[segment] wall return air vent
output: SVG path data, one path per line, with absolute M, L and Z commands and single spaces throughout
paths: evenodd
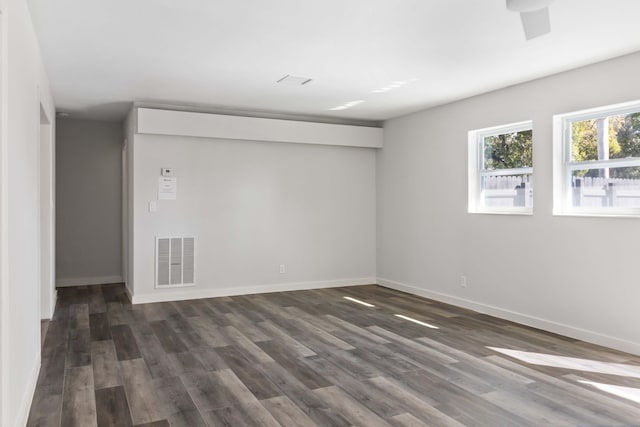
M 165 288 L 191 286 L 195 286 L 194 270 L 195 272 L 195 237 L 156 237 L 156 255 L 155 259 L 156 279 L 156 288 Z

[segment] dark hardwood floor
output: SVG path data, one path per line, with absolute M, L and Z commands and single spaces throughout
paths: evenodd
M 28 426 L 279 426 L 577 426 L 640 426 L 640 357 L 622 353 L 377 286 L 365 286 L 232 297 L 131 306 L 121 285 L 61 288 L 54 318 L 48 323 L 42 353 L 42 365 Z M 371 308 L 343 297 L 349 297 L 375 305 Z M 419 325 L 396 314 L 422 321 Z

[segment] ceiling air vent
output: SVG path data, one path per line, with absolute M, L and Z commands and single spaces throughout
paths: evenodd
M 311 82 L 312 80 L 311 78 L 295 76 L 290 75 L 286 75 L 277 81 L 277 83 L 285 84 L 287 85 L 300 86 L 305 85 Z
M 195 249 L 195 237 L 156 237 L 156 288 L 192 286 L 195 284 L 194 275 Z

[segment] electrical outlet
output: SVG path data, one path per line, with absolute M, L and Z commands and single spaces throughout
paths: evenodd
M 467 286 L 467 277 L 464 275 L 463 274 L 460 278 L 460 286 L 464 288 L 468 287 Z
M 282 274 L 286 273 L 286 268 L 284 264 L 281 264 L 279 267 L 279 272 Z

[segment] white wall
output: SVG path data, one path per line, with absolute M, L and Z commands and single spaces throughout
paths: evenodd
M 4 425 L 11 416 L 8 412 L 5 396 L 8 392 L 9 353 L 8 349 L 9 339 L 9 313 L 8 244 L 8 205 L 8 135 L 6 123 L 8 118 L 7 109 L 8 104 L 7 87 L 7 61 L 8 57 L 7 50 L 7 27 L 6 23 L 7 9 L 7 0 L 0 0 L 0 425 Z
M 149 301 L 347 284 L 374 283 L 375 276 L 375 149 L 148 135 L 135 135 L 133 177 L 134 265 L 133 280 L 134 302 Z M 157 235 L 192 235 L 196 237 L 196 287 L 177 290 L 154 290 L 154 240 Z M 148 213 L 148 202 L 157 199 L 158 179 L 162 166 L 175 168 L 178 192 L 176 201 L 158 201 L 158 213 Z M 279 264 L 286 264 L 286 274 L 279 274 Z
M 133 281 L 135 265 L 133 256 L 134 234 L 134 188 L 134 148 L 133 143 L 135 136 L 137 124 L 136 109 L 132 109 L 126 118 L 124 123 L 125 143 L 126 182 L 126 186 L 123 190 L 123 203 L 124 207 L 123 216 L 123 226 L 125 226 L 123 236 L 123 246 L 122 250 L 124 258 L 123 261 L 123 271 L 125 284 L 130 298 L 133 296 Z
M 472 98 L 385 122 L 384 148 L 378 152 L 377 259 L 379 283 L 475 309 L 561 333 L 640 354 L 640 309 L 640 281 L 637 270 L 640 247 L 640 223 L 637 219 L 565 217 L 552 216 L 552 115 L 640 98 L 640 53 Z M 534 216 L 467 214 L 467 134 L 469 130 L 522 121 L 533 119 L 534 131 Z M 468 288 L 460 288 L 460 275 L 468 276 Z
M 44 111 L 50 120 L 54 115 L 54 108 L 27 6 L 25 0 L 8 0 L 3 3 L 2 18 L 2 132 L 1 195 L 0 250 L 2 299 L 1 340 L 1 354 L 2 378 L 1 387 L 2 417 L 0 424 L 9 427 L 25 425 L 39 368 L 40 356 L 40 315 L 39 294 L 40 290 L 39 205 L 39 162 L 40 102 L 45 106 Z
M 63 119 L 57 121 L 56 144 L 56 192 L 57 196 L 56 211 L 56 282 L 58 286 L 122 282 L 122 180 L 121 159 L 123 140 L 123 128 L 121 123 L 86 120 Z

